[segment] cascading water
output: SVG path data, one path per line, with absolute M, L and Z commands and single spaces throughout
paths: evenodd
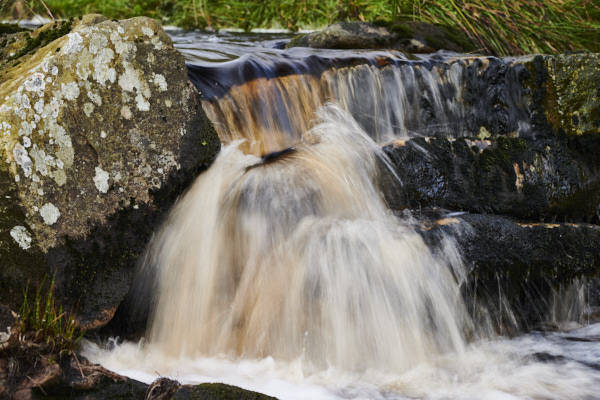
M 474 115 L 463 106 L 465 83 L 464 62 L 444 69 L 420 64 L 412 67 L 403 56 L 393 61 L 394 54 L 368 53 L 352 56 L 343 70 L 327 70 L 335 55 L 312 60 L 313 64 L 284 58 L 286 64 L 274 69 L 273 58 L 247 57 L 191 77 L 204 93 L 205 106 L 225 144 L 213 166 L 196 180 L 153 240 L 143 260 L 141 276 L 152 278 L 145 285 L 156 290 L 145 343 L 119 345 L 112 352 L 89 345 L 85 355 L 109 368 L 143 380 L 153 381 L 155 374 L 171 376 L 185 382 L 223 381 L 284 398 L 595 399 L 600 388 L 600 373 L 586 366 L 599 362 L 582 349 L 572 345 L 569 357 L 555 364 L 539 362 L 540 353 L 562 358 L 565 336 L 491 341 L 487 327 L 473 327 L 459 289 L 465 275 L 459 252 L 450 237 L 444 238 L 438 250 L 431 250 L 412 226 L 414 221 L 400 219 L 387 208 L 379 182 L 399 181 L 388 166 L 380 143 L 402 136 L 471 132 Z M 488 126 L 527 135 L 528 120 L 517 114 L 503 114 L 506 118 L 490 118 Z M 497 101 L 520 102 L 519 92 L 497 97 Z M 593 327 L 578 333 L 584 337 L 597 334 Z M 214 74 L 230 77 L 214 80 Z
M 351 369 L 377 368 L 401 372 L 441 353 L 464 351 L 463 335 L 466 319 L 457 285 L 448 266 L 460 267 L 456 251 L 439 260 L 431 253 L 419 235 L 396 222 L 385 206 L 374 183 L 377 172 L 376 158 L 381 151 L 349 116 L 332 105 L 320 111 L 320 123 L 306 133 L 293 152 L 265 165 L 255 156 L 243 154 L 235 143 L 225 148 L 212 168 L 198 180 L 177 206 L 168 222 L 153 244 L 146 268 L 157 268 L 159 295 L 147 338 L 170 354 L 229 355 L 255 358 L 269 356 L 288 361 L 303 357 L 308 364 L 320 367 L 331 365 Z

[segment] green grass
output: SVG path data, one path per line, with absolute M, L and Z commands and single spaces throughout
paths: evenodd
M 142 15 L 153 17 L 163 24 L 177 25 L 186 28 L 207 28 L 211 29 L 236 28 L 247 30 L 257 28 L 318 29 L 335 22 L 354 20 L 373 21 L 379 19 L 391 20 L 400 19 L 422 21 L 453 27 L 461 30 L 471 38 L 482 51 L 497 55 L 515 55 L 533 53 L 554 53 L 577 50 L 600 52 L 600 3 L 596 0 L 362 0 L 105 0 L 45 0 L 46 4 L 56 18 L 64 19 L 89 13 L 100 13 L 110 18 L 122 19 Z M 34 11 L 40 14 L 47 15 L 46 9 L 41 0 L 27 0 L 21 14 L 30 14 Z M 14 8 L 14 0 L 0 0 L 4 15 L 10 14 Z
M 29 282 L 24 291 L 24 301 L 19 311 L 21 326 L 21 331 L 27 339 L 33 342 L 38 343 L 48 350 L 53 351 L 57 350 L 62 354 L 66 354 L 74 352 L 77 348 L 84 332 L 80 332 L 76 326 L 74 312 L 68 313 L 64 311 L 62 306 L 57 306 L 54 294 L 54 277 L 47 289 L 46 287 L 46 278 L 42 282 L 38 287 L 33 298 L 29 292 L 30 287 Z

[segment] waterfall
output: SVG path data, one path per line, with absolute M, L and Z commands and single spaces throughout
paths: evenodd
M 427 246 L 423 232 L 431 227 L 414 216 L 388 207 L 389 190 L 402 197 L 402 176 L 396 176 L 381 146 L 388 141 L 421 136 L 487 136 L 495 134 L 525 137 L 531 133 L 526 89 L 520 83 L 526 71 L 503 60 L 452 55 L 413 59 L 396 52 L 347 52 L 300 50 L 249 50 L 246 44 L 225 45 L 213 36 L 203 40 L 200 59 L 210 58 L 209 45 L 220 62 L 189 65 L 190 78 L 203 95 L 203 104 L 224 145 L 212 166 L 200 175 L 178 202 L 147 248 L 135 286 L 138 306 L 152 309 L 145 338 L 138 343 L 110 341 L 109 350 L 88 343 L 84 354 L 93 361 L 134 378 L 151 383 L 157 375 L 173 377 L 184 383 L 223 382 L 287 399 L 509 399 L 596 400 L 600 381 L 597 346 L 599 324 L 567 333 L 532 334 L 513 339 L 493 336 L 488 326 L 495 322 L 483 305 L 469 305 L 479 314 L 473 323 L 461 296 L 467 274 L 453 237 L 438 234 L 436 246 Z M 579 312 L 583 291 L 573 289 L 568 309 L 554 308 L 553 319 L 559 325 Z
M 318 110 L 316 125 L 303 134 L 293 152 L 274 162 L 264 163 L 259 157 L 242 153 L 239 141 L 225 146 L 213 166 L 197 180 L 177 206 L 152 244 L 145 268 L 155 268 L 158 279 L 158 296 L 147 339 L 172 356 L 182 353 L 204 356 L 226 354 L 236 357 L 260 358 L 270 356 L 285 360 L 303 358 L 309 368 L 326 368 L 331 365 L 357 371 L 369 368 L 401 372 L 440 354 L 464 352 L 464 333 L 469 324 L 454 275 L 460 276 L 461 262 L 456 248 L 444 254 L 433 254 L 418 234 L 395 218 L 387 209 L 377 186 L 378 160 L 385 157 L 379 147 L 345 111 L 332 104 Z
M 380 144 L 396 139 L 420 136 L 434 136 L 453 137 L 498 134 L 525 136 L 529 134 L 529 115 L 527 111 L 526 89 L 519 82 L 524 68 L 517 67 L 509 68 L 506 63 L 497 59 L 473 58 L 458 58 L 442 63 L 434 60 L 412 61 L 375 54 L 360 60 L 351 59 L 340 61 L 341 66 L 333 68 L 325 60 L 313 59 L 297 61 L 292 66 L 285 64 L 286 75 L 276 76 L 274 71 L 282 69 L 272 58 L 239 61 L 239 70 L 244 71 L 245 80 L 233 81 L 227 78 L 232 72 L 226 68 L 190 66 L 190 77 L 204 95 L 203 106 L 224 143 L 246 138 L 255 148 L 251 150 L 256 154 L 268 153 L 295 144 L 307 130 L 317 110 L 329 102 L 334 102 L 351 115 L 371 138 Z M 215 86 L 211 80 L 224 83 Z

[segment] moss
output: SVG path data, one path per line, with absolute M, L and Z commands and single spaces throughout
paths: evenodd
M 445 46 L 444 42 L 439 37 L 431 36 L 433 35 L 429 35 L 425 37 L 425 39 L 428 45 L 436 49 L 443 49 Z
M 183 387 L 178 390 L 172 398 L 172 400 L 229 400 L 233 399 L 242 400 L 275 400 L 275 398 L 259 393 L 242 389 L 238 387 L 220 383 L 206 383 L 190 387 Z
M 51 42 L 67 34 L 71 31 L 73 19 L 63 22 L 58 25 L 54 24 L 51 29 L 40 31 L 35 38 L 29 34 L 25 37 L 26 41 L 25 47 L 6 60 L 9 61 L 19 58 L 41 47 L 45 46 Z
M 391 23 L 391 22 L 384 19 L 377 19 L 372 22 L 374 26 L 380 27 L 384 27 L 386 28 L 390 27 Z
M 286 46 L 286 48 L 297 47 L 306 47 L 308 46 L 307 39 L 307 34 L 300 34 L 295 36 L 294 36 Z
M 468 35 L 459 29 L 447 25 L 439 24 L 438 27 L 442 29 L 447 39 L 457 44 L 464 49 L 465 52 L 471 52 L 476 50 L 477 48 L 468 36 Z
M 19 26 L 21 25 L 10 23 L 0 23 L 0 35 L 2 35 L 16 33 L 24 31 L 30 31 L 29 29 Z
M 397 35 L 400 39 L 404 39 L 413 38 L 414 36 L 414 32 L 410 27 L 405 24 L 397 23 L 395 23 L 388 28 L 390 32 L 391 32 Z

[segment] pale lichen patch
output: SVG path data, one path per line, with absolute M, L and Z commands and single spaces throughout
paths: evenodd
M 91 34 L 90 39 L 89 52 L 92 54 L 96 54 L 107 46 L 108 42 L 108 38 L 105 35 L 101 34 Z
M 50 203 L 45 203 L 40 210 L 40 214 L 47 225 L 53 225 L 60 218 L 61 214 L 58 208 L 54 204 Z
M 23 84 L 24 89 L 29 92 L 35 92 L 39 97 L 43 96 L 46 84 L 45 79 L 45 75 L 39 72 L 34 74 L 26 80 Z
M 82 50 L 83 48 L 82 44 L 83 40 L 82 36 L 79 33 L 75 32 L 74 33 L 70 33 L 66 36 L 68 36 L 68 42 L 64 49 L 66 55 L 67 54 L 75 54 Z
M 44 109 L 44 101 L 41 99 L 34 104 L 34 109 L 38 114 L 42 114 Z
M 118 83 L 121 88 L 126 91 L 132 92 L 136 89 L 138 93 L 142 93 L 146 97 L 150 97 L 150 91 L 147 83 L 143 80 L 142 75 L 140 70 L 134 68 L 131 64 L 127 62 L 122 62 L 125 68 L 125 72 L 118 78 Z
M 12 228 L 10 232 L 11 237 L 18 243 L 21 248 L 26 250 L 30 248 L 32 240 L 31 236 L 25 227 L 19 225 Z
M 153 77 L 152 80 L 155 85 L 157 85 L 160 91 L 166 91 L 168 87 L 165 78 L 162 74 L 153 73 Z
M 87 64 L 77 63 L 76 66 L 76 72 L 78 77 L 82 80 L 87 80 L 90 74 L 89 66 Z
M 151 42 L 154 46 L 156 50 L 162 50 L 164 46 L 163 42 L 161 40 L 158 36 L 156 36 L 152 38 Z
M 121 110 L 121 116 L 126 119 L 128 120 L 131 119 L 132 114 L 130 108 L 127 106 L 123 106 Z
M 141 93 L 139 93 L 136 97 L 136 101 L 137 107 L 139 111 L 149 111 L 150 105 L 150 103 L 145 99 Z
M 94 110 L 94 106 L 92 103 L 88 102 L 86 102 L 83 108 L 84 112 L 88 118 L 91 117 L 92 114 Z
M 108 179 L 109 181 L 109 173 L 103 170 L 99 167 L 95 167 L 95 172 L 96 174 L 93 180 L 96 187 L 101 193 L 107 193 L 109 188 Z
M 13 152 L 13 157 L 16 163 L 23 169 L 25 177 L 31 176 L 32 172 L 32 161 L 28 154 L 27 150 L 21 144 L 17 143 L 14 147 Z
M 142 33 L 150 38 L 154 36 L 155 34 L 155 32 L 150 28 L 146 26 L 143 26 L 141 29 Z
M 92 92 L 93 91 L 88 91 L 87 94 L 90 100 L 97 106 L 101 106 L 102 104 L 102 100 L 101 96 L 96 93 Z
M 136 47 L 129 41 L 125 40 L 120 36 L 118 32 L 113 31 L 110 35 L 110 39 L 113 43 L 115 48 L 116 53 L 124 57 L 125 60 L 135 55 Z
M 93 78 L 99 83 L 104 86 L 107 81 L 114 83 L 116 79 L 116 70 L 111 67 L 111 63 L 115 55 L 114 51 L 110 48 L 103 48 L 99 53 L 94 59 L 94 73 Z
M 75 100 L 79 97 L 80 92 L 79 88 L 76 82 L 71 82 L 67 84 L 61 84 L 61 90 L 62 96 L 68 100 Z

